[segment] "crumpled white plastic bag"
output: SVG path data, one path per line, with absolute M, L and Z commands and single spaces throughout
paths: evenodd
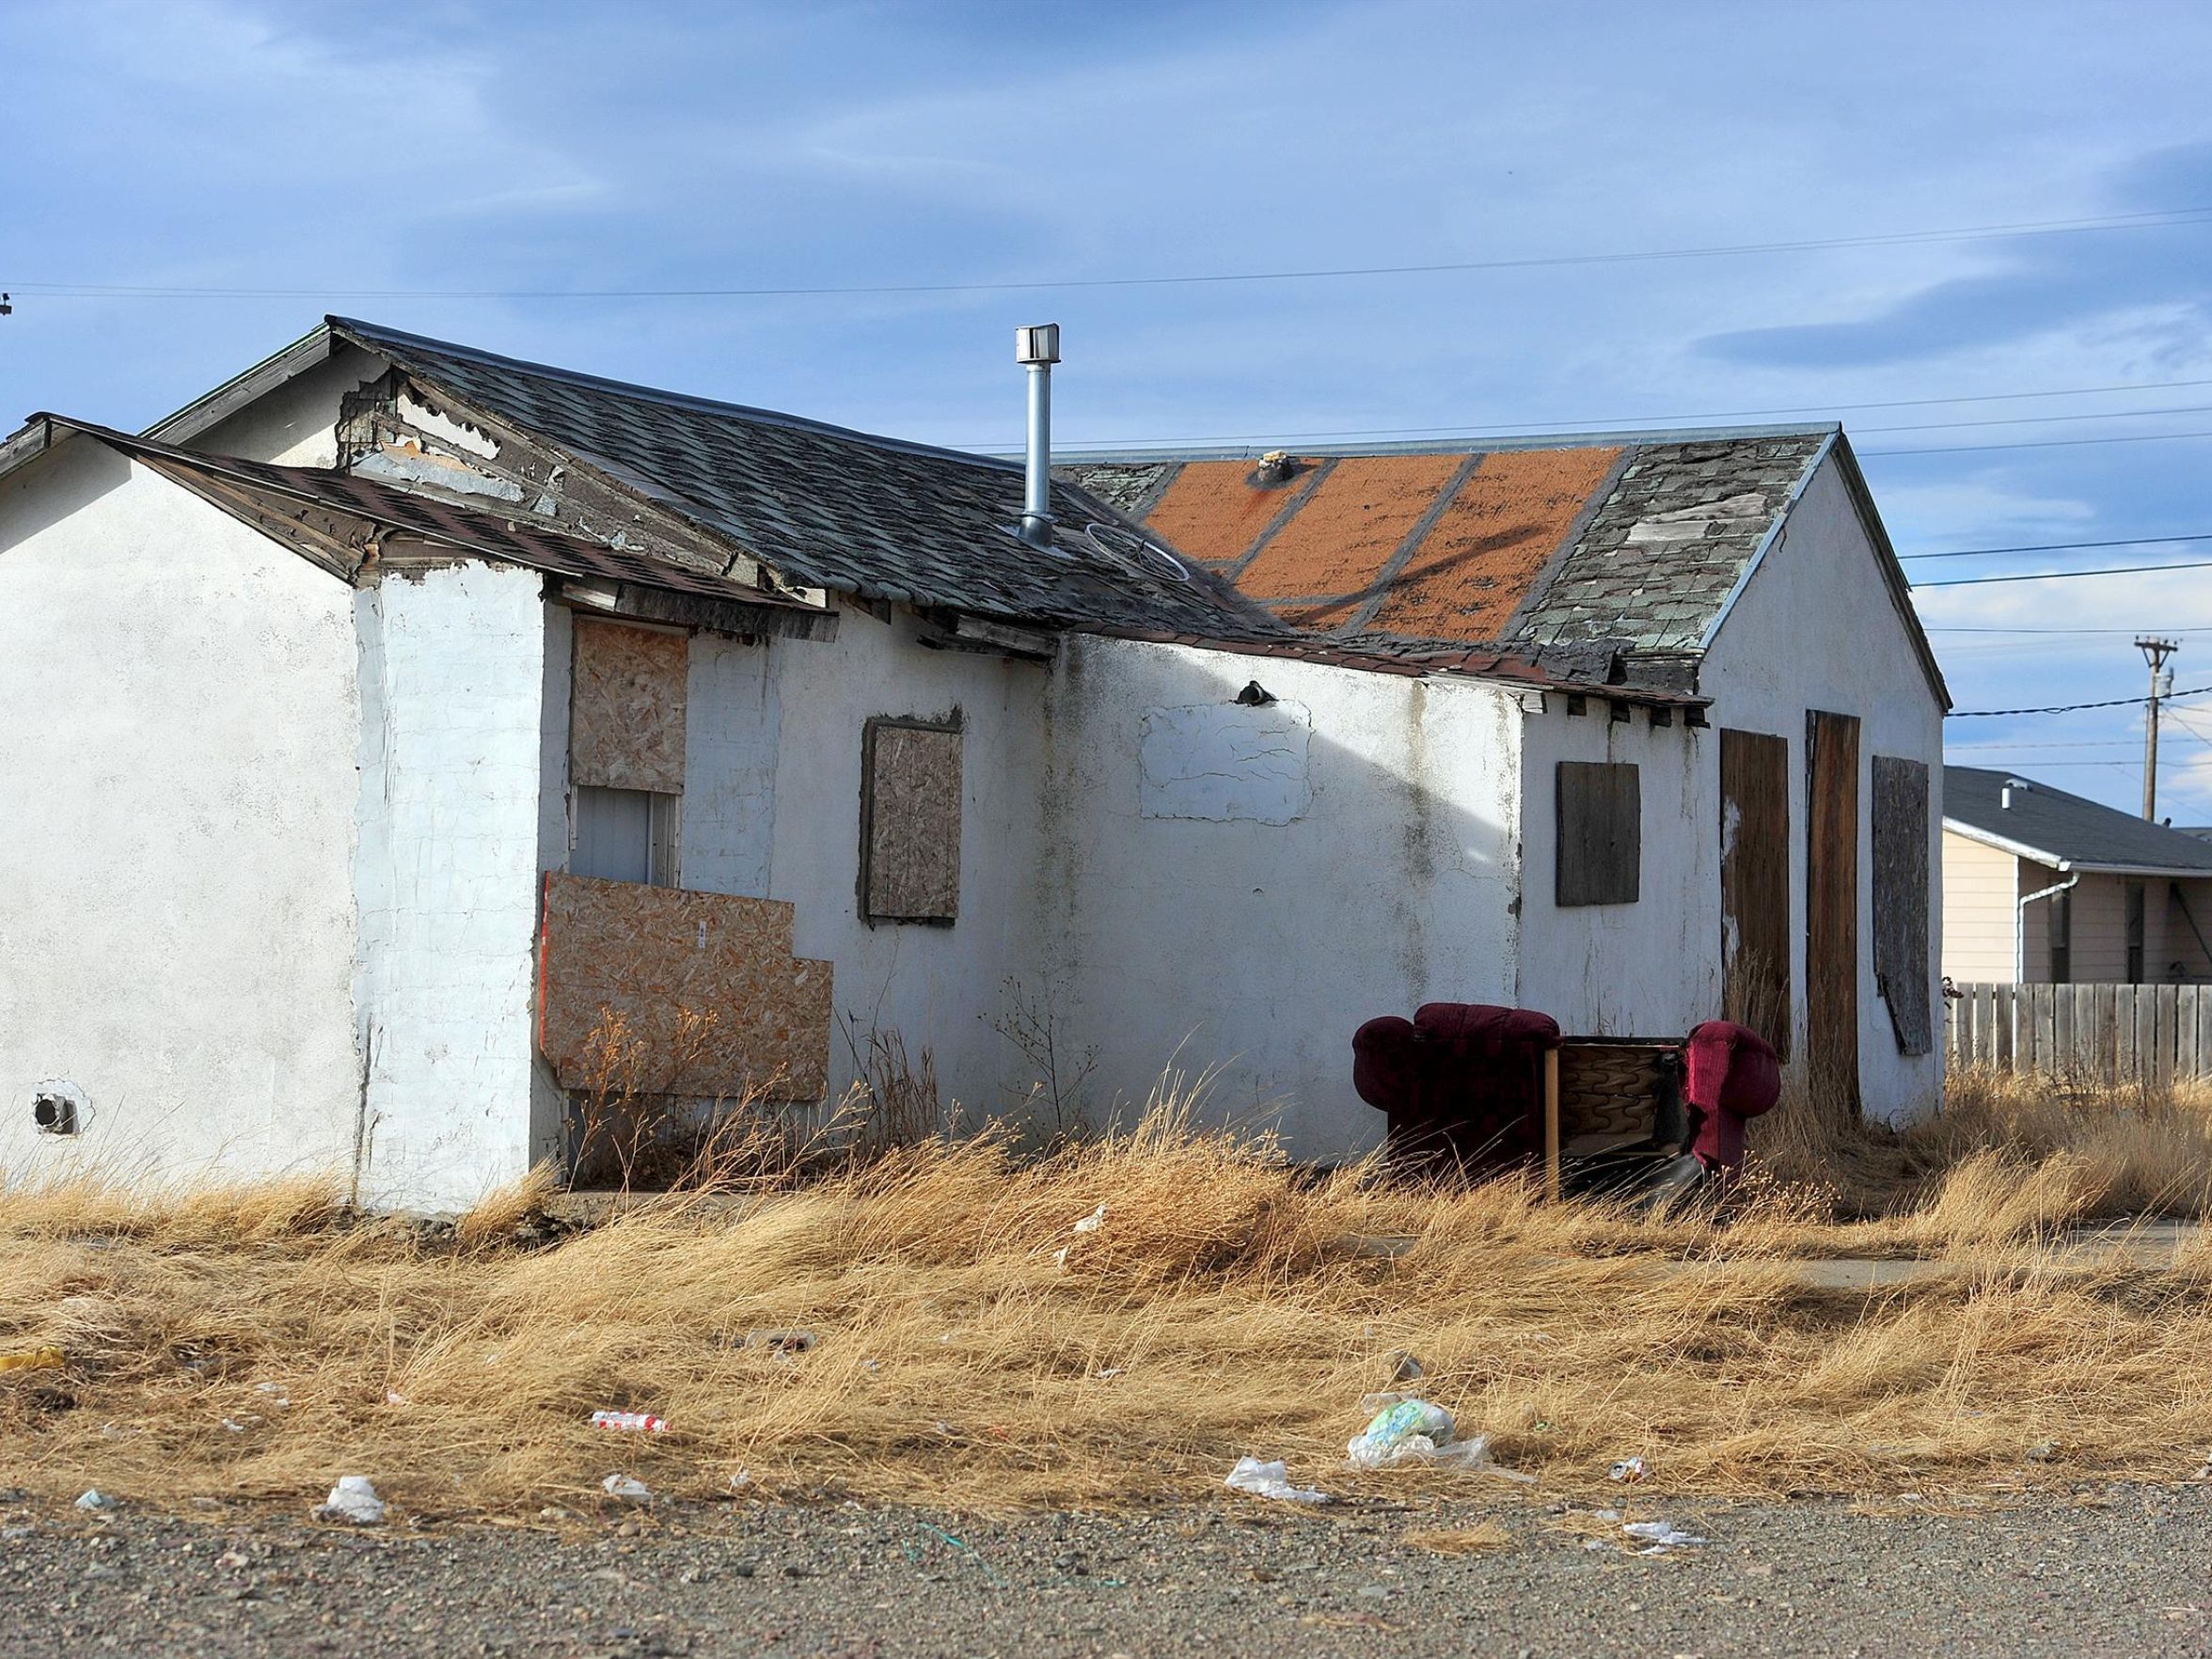
M 314 1511 L 319 1518 L 363 1525 L 380 1525 L 385 1519 L 387 1507 L 367 1477 L 347 1475 L 339 1479 L 325 1502 Z
M 1332 1502 L 1328 1494 L 1318 1490 L 1294 1487 L 1288 1481 L 1286 1463 L 1282 1461 L 1263 1462 L 1252 1456 L 1241 1457 L 1224 1483 L 1230 1489 L 1271 1499 L 1315 1505 Z

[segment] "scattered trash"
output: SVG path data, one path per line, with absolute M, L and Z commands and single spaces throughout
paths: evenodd
M 1077 1234 L 1085 1234 L 1098 1231 L 1102 1227 L 1107 1212 L 1107 1205 L 1102 1201 L 1093 1212 L 1073 1224 L 1072 1231 Z
M 918 1527 L 951 1547 L 965 1554 L 974 1560 L 978 1568 L 992 1584 L 1004 1588 L 1006 1581 L 989 1566 L 977 1550 L 963 1540 L 926 1522 L 916 1522 Z
M 1531 1425 L 1532 1432 L 1546 1433 L 1554 1431 L 1556 1426 L 1549 1419 L 1539 1419 Z
M 872 1374 L 880 1372 L 881 1364 L 878 1360 L 872 1358 L 863 1358 L 860 1363 L 862 1370 Z
M 730 1477 L 727 1483 L 729 1490 L 735 1493 L 744 1491 L 753 1483 L 749 1468 L 742 1467 Z
M 1054 1253 L 1053 1259 L 1056 1266 L 1064 1270 L 1066 1266 L 1071 1246 L 1063 1246 Z
M 1095 1374 L 1098 1380 L 1111 1380 L 1124 1375 L 1127 1367 L 1114 1367 L 1101 1369 Z
M 74 1507 L 82 1510 L 96 1512 L 111 1510 L 117 1508 L 117 1499 L 95 1489 L 91 1489 L 83 1493 L 75 1501 Z
M 395 1390 L 387 1389 L 385 1394 L 385 1403 L 390 1406 L 401 1407 L 405 1406 L 410 1403 L 406 1396 Z
M 666 1431 L 668 1425 L 665 1420 L 649 1414 L 601 1410 L 592 1413 L 591 1421 L 592 1426 L 604 1430 L 657 1433 Z
M 256 1385 L 256 1391 L 263 1395 L 272 1397 L 272 1403 L 276 1406 L 281 1408 L 289 1407 L 291 1403 L 278 1385 L 273 1382 L 263 1382 Z
M 225 1430 L 235 1433 L 242 1433 L 247 1431 L 248 1424 L 225 1416 L 221 1421 L 221 1426 Z
M 1224 1483 L 1230 1489 L 1271 1499 L 1316 1505 L 1331 1502 L 1329 1495 L 1318 1490 L 1293 1487 L 1288 1481 L 1286 1463 L 1282 1461 L 1263 1462 L 1254 1457 L 1241 1457 Z
M 63 1367 L 67 1360 L 64 1351 L 57 1347 L 44 1347 L 29 1351 L 0 1355 L 0 1373 L 23 1370 L 56 1369 Z
M 1398 1351 L 1388 1356 L 1392 1365 L 1392 1374 L 1391 1381 L 1395 1383 L 1403 1383 L 1416 1381 L 1425 1375 L 1425 1368 L 1419 1359 L 1409 1351 Z
M 1649 1476 L 1649 1464 L 1643 1457 L 1635 1456 L 1613 1463 L 1608 1470 L 1608 1478 L 1614 1482 L 1631 1484 L 1643 1482 Z
M 381 1525 L 386 1517 L 386 1506 L 367 1477 L 347 1475 L 338 1480 L 325 1502 L 314 1511 L 316 1518 L 360 1525 Z
M 2029 1461 L 2043 1462 L 2049 1462 L 2056 1458 L 2060 1449 L 2059 1442 L 2046 1439 L 2033 1444 L 2027 1448 L 2024 1455 Z
M 806 1351 L 814 1347 L 818 1340 L 817 1333 L 807 1329 L 765 1329 L 747 1332 L 735 1346 L 741 1347 L 760 1347 L 785 1353 Z
M 627 1501 L 643 1503 L 651 1501 L 653 1493 L 645 1484 L 630 1477 L 620 1475 L 610 1475 L 602 1481 L 603 1490 L 610 1495 Z
M 1621 1529 L 1624 1536 L 1645 1545 L 1633 1553 L 1643 1556 L 1660 1555 L 1678 1547 L 1702 1545 L 1711 1541 L 1706 1538 L 1683 1531 L 1667 1521 L 1623 1523 Z
M 1409 1461 L 1432 1461 L 1440 1447 L 1451 1440 L 1456 1425 L 1450 1413 L 1431 1402 L 1415 1398 L 1402 1398 L 1376 1412 L 1364 1431 L 1348 1444 L 1348 1454 L 1354 1466 L 1372 1470 Z

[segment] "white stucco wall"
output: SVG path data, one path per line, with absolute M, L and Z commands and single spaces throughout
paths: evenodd
M 1717 733 L 1687 727 L 1679 717 L 1667 727 L 1652 727 L 1648 710 L 1635 709 L 1625 722 L 1611 719 L 1607 703 L 1593 696 L 1582 716 L 1567 715 L 1565 697 L 1547 693 L 1542 712 L 1529 715 L 1525 730 L 1523 853 L 1526 877 L 1522 897 L 1519 1004 L 1551 1014 L 1570 1035 L 1676 1037 L 1720 1010 Z M 1635 904 L 1562 907 L 1556 904 L 1557 833 L 1556 765 L 1561 761 L 1635 764 L 1641 801 L 1639 897 Z
M 1941 870 L 1942 710 L 1883 582 L 1875 552 L 1832 460 L 1818 470 L 1785 522 L 1778 541 L 1748 581 L 1708 652 L 1700 685 L 1714 700 L 1711 723 L 1783 735 L 1790 742 L 1793 981 L 1798 1011 L 1797 1056 L 1804 1054 L 1805 922 L 1806 711 L 1816 709 L 1859 717 L 1860 730 L 1858 902 L 1861 1091 L 1868 1115 L 1896 1122 L 1939 1106 L 1943 1066 L 1939 1040 L 1927 1056 L 1904 1057 L 1874 978 L 1871 816 L 1872 758 L 1885 754 L 1920 760 L 1929 767 L 1931 1019 L 1941 1033 L 1938 955 L 1943 935 Z M 1706 769 L 1717 791 L 1717 742 Z
M 358 705 L 351 591 L 340 581 L 112 450 L 79 438 L 0 482 L 0 1172 L 34 1179 L 80 1162 L 115 1175 L 232 1176 L 345 1169 L 359 1087 L 351 1002 L 356 925 L 352 891 Z M 34 1084 L 60 1075 L 89 1094 L 91 1121 L 75 1141 L 33 1134 L 28 1105 Z
M 1209 1099 L 1218 1116 L 1274 1111 L 1293 1152 L 1322 1161 L 1351 1156 L 1381 1142 L 1384 1120 L 1352 1092 L 1350 1038 L 1363 1019 L 1434 1001 L 1503 1002 L 1512 993 L 1520 714 L 1517 694 L 1491 685 L 1443 682 L 1172 646 L 1078 637 L 1066 640 L 1050 688 L 1034 910 L 1045 948 L 1035 973 L 1053 978 L 1069 1047 L 1098 1053 L 1088 1089 L 1096 1107 L 1141 1099 L 1171 1064 L 1192 1073 L 1221 1068 Z M 1256 763 L 1213 797 L 1215 816 L 1193 816 L 1206 791 L 1160 791 L 1159 779 L 1231 766 L 1240 753 Z M 1146 747 L 1147 723 L 1156 747 L 1163 731 L 1183 734 L 1193 754 L 1181 767 Z M 1235 698 L 1256 677 L 1277 704 L 1240 711 Z M 1264 741 L 1222 740 L 1224 729 L 1245 721 Z M 1283 730 L 1305 727 L 1303 757 Z
M 542 1100 L 533 1114 L 534 957 L 542 830 L 540 777 L 547 628 L 541 577 L 514 567 L 464 562 L 418 574 L 392 574 L 357 595 L 363 703 L 357 869 L 362 940 L 359 1012 L 369 1070 L 362 1193 L 371 1200 L 434 1209 L 462 1207 L 552 1151 L 556 1129 Z
M 269 391 L 214 426 L 185 441 L 184 448 L 282 465 L 327 467 L 336 466 L 336 427 L 343 397 L 386 372 L 388 360 L 343 343 L 332 356 Z

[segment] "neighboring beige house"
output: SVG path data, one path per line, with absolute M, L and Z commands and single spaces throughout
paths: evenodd
M 1942 877 L 1942 969 L 1954 983 L 2165 983 L 2212 980 L 2212 842 L 1999 770 L 1946 766 Z

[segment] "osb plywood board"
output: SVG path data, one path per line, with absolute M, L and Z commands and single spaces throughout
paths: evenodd
M 1385 563 L 1432 506 L 1462 465 L 1463 457 L 1452 453 L 1351 457 L 1339 462 L 1238 577 L 1238 588 L 1248 595 L 1264 600 L 1362 594 L 1373 592 Z
M 593 879 L 555 873 L 545 878 L 539 983 L 540 1045 L 565 1088 L 590 1088 L 605 1069 L 606 1044 L 593 1035 L 614 1015 L 639 1047 L 633 1086 L 645 1093 L 732 1097 L 750 1085 L 770 1100 L 820 1100 L 827 1091 L 832 978 L 830 963 L 793 958 L 793 907 L 787 903 Z
M 1565 538 L 1591 494 L 1603 483 L 1622 452 L 1615 447 L 1501 452 L 1487 455 L 1426 533 L 1372 621 L 1377 628 L 1414 637 L 1472 640 L 1495 640 Z
M 870 920 L 949 922 L 956 918 L 960 868 L 962 735 L 959 731 L 887 719 L 870 721 L 866 734 L 862 881 L 866 913 Z
M 579 617 L 576 622 L 571 723 L 571 778 L 575 784 L 681 794 L 684 776 L 688 640 L 681 633 L 645 629 Z

